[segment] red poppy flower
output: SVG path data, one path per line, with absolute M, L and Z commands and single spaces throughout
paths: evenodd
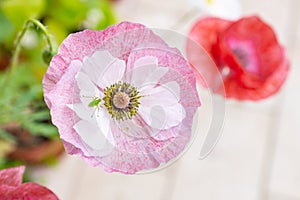
M 225 96 L 228 98 L 235 98 L 241 100 L 258 100 L 266 98 L 276 93 L 280 88 L 286 79 L 289 69 L 289 62 L 286 56 L 284 48 L 280 45 L 272 28 L 264 22 L 259 17 L 254 16 L 242 18 L 236 21 L 230 21 L 212 17 L 200 19 L 193 26 L 189 34 L 191 39 L 187 43 L 187 55 L 192 65 L 197 71 L 204 72 L 206 76 L 215 77 L 219 76 L 220 71 L 223 81 L 215 83 L 213 90 L 217 93 L 221 93 L 221 84 L 224 84 L 225 90 Z M 192 42 L 195 42 L 203 47 L 208 52 L 219 70 L 212 70 L 207 67 L 199 57 L 198 52 Z
M 43 199 L 44 200 L 58 200 L 58 199 L 54 193 L 48 189 L 42 186 L 35 183 L 26 183 L 22 184 L 22 178 L 25 168 L 24 166 L 19 166 L 21 167 L 17 167 L 1 170 L 0 173 L 0 199 L 3 200 L 12 200 L 16 199 L 37 200 Z

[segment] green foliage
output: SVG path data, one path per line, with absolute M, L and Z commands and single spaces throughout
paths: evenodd
M 13 167 L 19 166 L 23 164 L 22 162 L 18 161 L 14 161 L 8 160 L 4 158 L 1 158 L 0 156 L 0 170 Z
M 45 104 L 43 100 L 42 90 L 42 86 L 38 79 L 34 75 L 28 68 L 28 64 L 18 66 L 18 67 L 10 77 L 10 79 L 7 83 L 3 92 L 0 96 L 0 126 L 8 123 L 13 122 L 19 125 L 26 130 L 34 135 L 39 136 L 44 136 L 50 138 L 56 138 L 58 135 L 57 129 L 51 124 L 50 119 L 50 115 L 49 110 Z M 0 138 L 7 140 L 13 140 L 15 139 L 6 132 L 3 129 L 0 133 Z M 3 73 L 4 74 L 0 74 L 0 82 L 2 82 L 4 78 L 7 74 Z
M 1 139 L 8 142 L 13 143 L 17 142 L 16 141 L 16 138 L 8 132 L 2 129 L 0 129 L 0 139 Z M 1 151 L 3 149 L 0 149 L 0 153 Z M 1 143 L 0 145 L 2 145 Z
M 3 12 L 0 12 L 0 21 L 1 29 L 6 31 L 0 31 L 0 42 L 3 41 L 1 42 L 5 41 L 9 41 L 12 35 L 11 34 L 14 30 L 14 28 L 12 24 L 10 22 L 6 17 Z
M 109 1 L 107 0 L 48 0 L 0 0 L 0 29 L 5 31 L 0 31 L 0 44 L 4 43 L 7 48 L 11 50 L 13 41 L 19 31 L 28 19 L 33 18 L 40 20 L 48 27 L 51 34 L 53 34 L 55 40 L 58 46 L 64 38 L 70 33 L 84 29 L 103 29 L 112 24 L 115 23 L 115 18 Z

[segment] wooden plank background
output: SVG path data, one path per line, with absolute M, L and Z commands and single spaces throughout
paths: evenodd
M 88 166 L 80 158 L 71 156 L 63 156 L 58 165 L 50 168 L 36 168 L 32 175 L 38 182 L 49 187 L 63 200 L 101 199 L 110 200 L 200 200 L 300 200 L 300 194 L 300 108 L 300 27 L 299 0 L 241 0 L 244 15 L 251 15 L 256 14 L 272 25 L 277 33 L 282 44 L 286 47 L 291 63 L 291 71 L 287 82 L 278 95 L 258 103 L 246 102 L 239 102 L 231 100 L 226 102 L 226 119 L 222 137 L 212 154 L 204 160 L 198 160 L 201 145 L 203 141 L 203 135 L 198 135 L 193 145 L 181 159 L 170 167 L 152 174 L 129 176 L 118 174 L 107 174 L 101 169 Z M 139 22 L 151 27 L 170 29 L 185 34 L 198 15 L 192 12 L 193 8 L 184 0 L 121 0 L 115 6 L 120 20 Z M 204 105 L 210 99 L 205 97 L 202 100 Z M 204 107 L 202 113 L 206 112 Z

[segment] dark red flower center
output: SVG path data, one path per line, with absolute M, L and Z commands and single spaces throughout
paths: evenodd
M 247 70 L 247 66 L 249 62 L 248 57 L 248 55 L 246 51 L 245 51 L 241 48 L 234 48 L 236 49 L 232 49 L 233 54 L 234 54 L 241 65 L 241 66 Z

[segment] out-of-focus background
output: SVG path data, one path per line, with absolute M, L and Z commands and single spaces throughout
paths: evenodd
M 29 178 L 49 188 L 63 200 L 99 199 L 114 200 L 199 200 L 300 200 L 300 125 L 298 121 L 300 117 L 300 55 L 300 26 L 299 0 L 240 0 L 243 15 L 259 15 L 274 28 L 281 43 L 285 46 L 291 62 L 291 70 L 286 83 L 278 94 L 266 100 L 258 102 L 240 102 L 233 100 L 226 101 L 226 116 L 222 136 L 213 152 L 204 160 L 199 160 L 199 154 L 205 135 L 198 134 L 192 146 L 181 159 L 169 167 L 154 173 L 133 176 L 115 173 L 109 174 L 98 168 L 90 167 L 80 158 L 63 154 L 60 158 L 56 159 L 50 157 L 46 159 L 47 165 L 30 167 Z M 186 0 L 116 0 L 110 5 L 100 3 L 90 4 L 85 7 L 72 1 L 60 0 L 55 8 L 49 5 L 49 1 L 45 1 L 44 5 L 35 5 L 36 13 L 49 28 L 50 33 L 55 37 L 57 45 L 67 34 L 86 28 L 100 29 L 118 21 L 129 21 L 138 22 L 154 28 L 170 29 L 185 35 L 195 20 L 203 14 Z M 39 85 L 46 67 L 39 58 L 42 47 L 39 47 L 40 36 L 34 36 L 35 32 L 31 32 L 23 44 L 24 50 L 20 57 L 23 66 L 28 66 L 34 76 L 21 81 L 31 88 L 30 92 L 37 95 L 26 95 L 20 103 L 18 98 L 6 91 L 10 95 L 1 96 L 2 99 L 8 98 L 4 103 L 13 100 L 19 104 L 13 108 L 1 106 L 0 121 L 5 125 L 0 134 L 7 142 L 0 141 L 0 151 L 10 151 L 10 158 L 22 158 L 26 157 L 24 148 L 29 144 L 54 138 L 55 142 L 29 153 L 29 161 L 35 163 L 43 159 L 40 150 L 50 147 L 47 153 L 51 152 L 55 155 L 60 153 L 61 146 L 56 141 L 57 136 L 53 127 L 46 125 L 49 120 L 47 111 L 41 102 L 37 108 L 31 106 L 32 110 L 43 111 L 29 119 L 18 115 L 27 97 L 30 106 L 32 101 L 39 102 L 42 97 Z M 14 27 L 21 28 L 23 23 L 20 19 L 26 17 L 26 9 L 14 9 L 15 0 L 0 0 L 0 65 L 5 67 L 11 55 L 11 45 L 17 32 Z M 21 152 L 11 154 L 11 149 L 15 149 L 15 137 L 23 137 Z M 17 125 L 39 135 L 38 139 L 26 138 L 26 131 L 18 131 Z M 211 99 L 203 95 L 201 113 L 205 114 L 207 108 L 203 105 L 210 103 Z M 1 158 L 1 167 L 15 165 L 24 161 L 17 161 L 13 164 L 5 158 Z M 29 70 L 23 70 L 13 75 L 16 79 Z M 104 15 L 99 16 L 97 9 L 103 10 Z M 17 83 L 9 85 L 14 89 Z M 14 132 L 12 138 L 7 132 Z M 36 80 L 36 84 L 32 85 L 32 80 Z M 11 113 L 11 117 L 7 117 L 7 113 Z M 40 68 L 33 67 L 40 64 Z M 56 11 L 50 12 L 51 8 Z

